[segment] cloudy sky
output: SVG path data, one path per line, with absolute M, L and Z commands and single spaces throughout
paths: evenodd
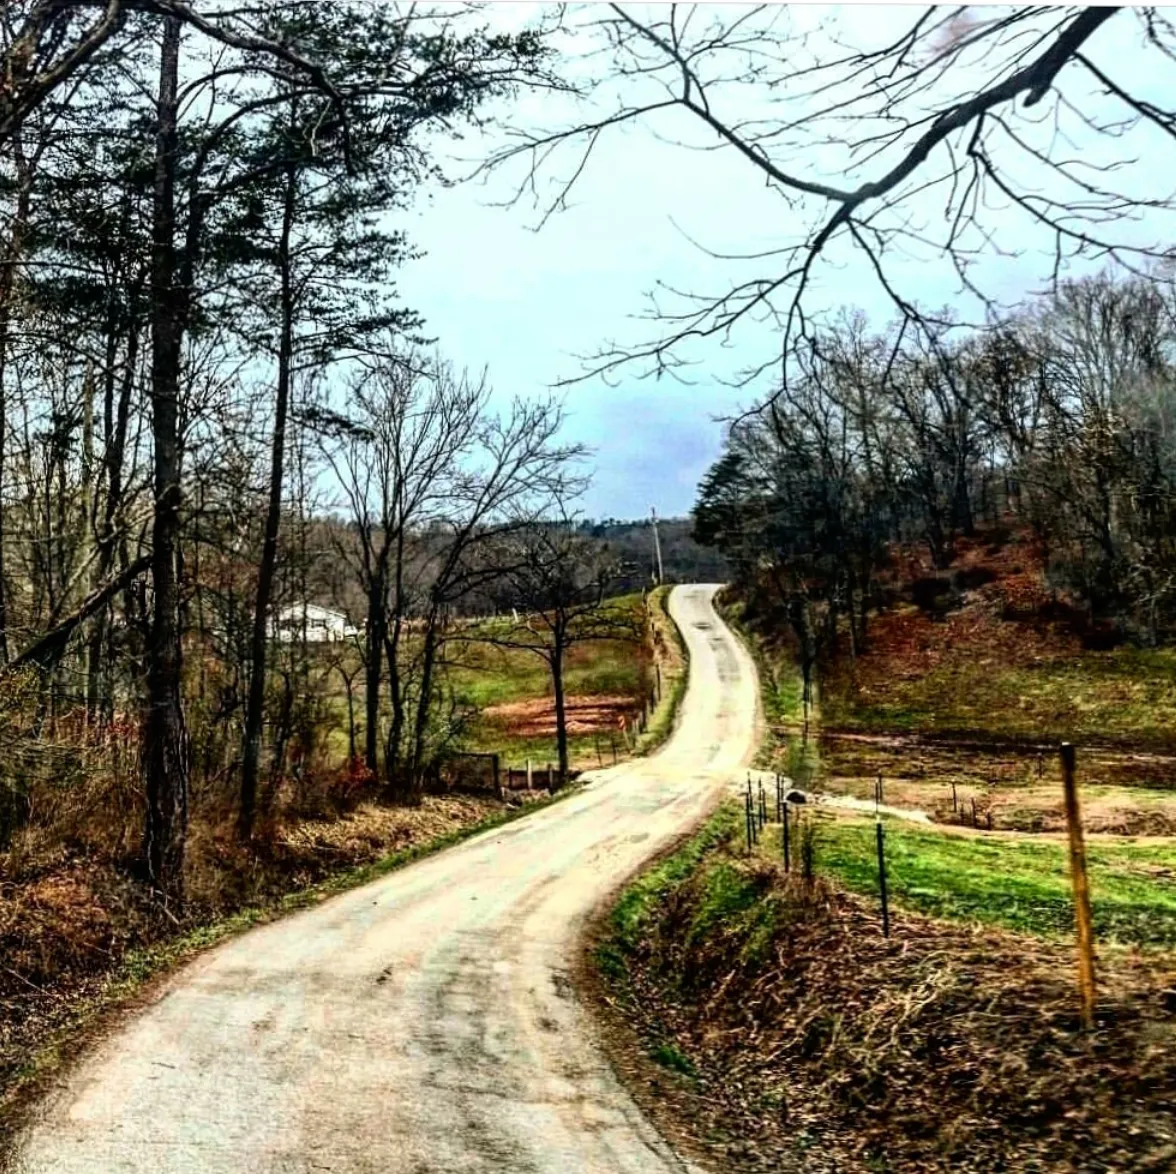
M 404 297 L 424 313 L 446 356 L 473 371 L 486 367 L 499 394 L 538 394 L 584 370 L 578 358 L 612 341 L 648 339 L 656 327 L 633 319 L 648 308 L 646 295 L 660 283 L 699 292 L 722 291 L 744 268 L 710 257 L 687 239 L 699 240 L 714 251 L 750 251 L 792 240 L 817 211 L 787 210 L 756 170 L 730 151 L 692 152 L 664 137 L 706 143 L 685 115 L 665 123 L 642 123 L 604 136 L 566 211 L 554 215 L 538 233 L 535 206 L 494 207 L 508 195 L 519 171 L 437 192 L 415 210 L 409 232 L 428 253 L 402 275 Z M 611 386 L 598 378 L 565 389 L 569 434 L 594 448 L 595 479 L 583 506 L 589 516 L 635 517 L 655 505 L 663 516 L 688 512 L 697 483 L 720 449 L 723 418 L 747 404 L 752 394 L 723 384 L 734 372 L 770 353 L 774 337 L 765 327 L 748 326 L 724 349 L 716 343 L 693 353 L 688 385 L 623 373 Z M 1017 260 L 1007 253 L 1041 244 L 1022 220 L 997 209 L 989 214 L 1003 255 L 990 255 L 980 268 L 989 289 L 1008 301 L 1035 287 L 1042 274 L 1041 256 Z M 809 53 L 831 52 L 816 26 L 839 18 L 841 36 L 856 46 L 872 44 L 913 19 L 913 9 L 812 7 L 788 14 L 799 30 L 810 29 Z M 880 325 L 889 315 L 885 295 L 847 249 L 823 269 L 814 299 L 826 306 L 857 305 Z M 928 257 L 896 256 L 891 263 L 908 290 L 928 306 L 961 302 L 959 283 L 949 267 Z M 576 122 L 579 110 L 570 100 L 542 94 L 513 104 L 504 115 L 508 125 L 549 128 Z M 1138 43 L 1138 25 L 1125 13 L 1109 23 L 1093 50 L 1114 62 Z M 844 162 L 833 148 L 818 148 L 805 159 L 830 182 L 841 182 Z M 733 114 L 755 114 L 758 97 L 745 91 L 724 98 Z M 535 13 L 526 5 L 495 8 L 498 23 L 518 25 Z M 502 140 L 493 138 L 452 148 L 465 157 L 476 156 Z M 712 5 L 710 15 L 736 12 L 735 7 Z M 615 90 L 599 97 L 603 109 L 616 100 Z

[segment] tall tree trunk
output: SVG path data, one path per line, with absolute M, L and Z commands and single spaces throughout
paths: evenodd
M 277 557 L 283 494 L 283 478 L 287 420 L 292 372 L 294 300 L 290 253 L 291 237 L 296 210 L 297 180 L 295 168 L 287 168 L 284 207 L 278 254 L 282 322 L 279 346 L 274 428 L 272 439 L 268 505 L 254 611 L 251 648 L 251 670 L 245 717 L 239 833 L 242 839 L 251 838 L 255 816 L 266 683 L 270 608 Z
M 388 673 L 389 694 L 392 710 L 388 733 L 385 740 L 384 761 L 384 775 L 386 784 L 391 791 L 395 792 L 402 760 L 405 711 L 404 684 L 400 664 L 400 639 L 403 623 L 401 616 L 393 615 L 390 630 L 384 633 L 385 657 Z
M 188 810 L 188 748 L 181 694 L 181 635 L 179 623 L 179 586 L 176 563 L 179 539 L 182 460 L 179 433 L 179 386 L 184 322 L 183 303 L 191 291 L 176 288 L 175 221 L 175 176 L 178 150 L 177 123 L 178 68 L 181 25 L 177 17 L 167 17 L 163 24 L 158 105 L 151 286 L 152 366 L 151 392 L 155 506 L 152 533 L 153 613 L 147 659 L 146 710 L 143 729 L 143 766 L 147 806 L 144 853 L 148 877 L 166 900 L 182 902 L 184 857 Z
M 431 609 L 426 624 L 422 655 L 419 688 L 413 733 L 413 747 L 407 783 L 407 790 L 404 797 L 410 803 L 418 803 L 422 789 L 426 739 L 429 727 L 432 681 L 439 644 L 438 628 L 440 623 L 438 609 L 435 604 Z
M 568 781 L 569 761 L 566 701 L 563 676 L 565 643 L 564 633 L 555 632 L 550 664 L 552 676 L 556 725 L 558 761 L 559 767 L 558 781 L 561 786 Z
M 357 746 L 353 680 L 353 675 L 347 673 L 341 666 L 336 666 L 345 686 L 348 720 L 348 769 L 352 768 L 356 760 L 357 754 Z
M 8 662 L 10 653 L 7 631 L 9 621 L 6 582 L 6 511 L 3 499 L 6 462 L 8 415 L 7 408 L 6 365 L 11 317 L 17 270 L 22 254 L 30 210 L 32 179 L 32 168 L 24 151 L 22 133 L 18 130 L 13 134 L 12 143 L 18 178 L 16 206 L 8 241 L 0 267 L 0 665 Z
M 368 618 L 366 638 L 365 685 L 365 730 L 364 749 L 365 765 L 374 780 L 379 777 L 379 695 L 382 676 L 382 661 L 385 651 L 387 622 L 385 607 L 385 581 L 381 564 L 368 583 Z
M 385 631 L 386 656 L 389 678 L 389 691 L 392 708 L 392 713 L 385 753 L 385 769 L 388 783 L 394 792 L 397 787 L 397 775 L 402 763 L 405 723 L 405 687 L 400 664 L 401 639 L 404 631 L 404 573 L 405 539 L 404 526 L 398 523 L 393 574 L 393 592 L 391 632 Z

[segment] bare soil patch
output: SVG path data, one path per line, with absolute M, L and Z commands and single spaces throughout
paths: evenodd
M 621 719 L 632 721 L 635 702 L 630 695 L 576 695 L 565 698 L 569 735 L 578 735 L 621 729 Z M 554 702 L 552 697 L 541 697 L 489 707 L 482 712 L 484 718 L 501 726 L 512 735 L 525 737 L 554 736 L 556 729 Z

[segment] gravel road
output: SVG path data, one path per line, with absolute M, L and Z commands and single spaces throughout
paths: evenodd
M 579 930 L 594 907 L 627 874 L 691 823 L 752 756 L 757 710 L 755 671 L 748 655 L 713 611 L 714 586 L 687 586 L 673 591 L 669 608 L 684 633 L 691 656 L 690 681 L 676 733 L 658 755 L 600 772 L 583 792 L 542 811 L 219 947 L 179 972 L 155 1001 L 94 1050 L 48 1099 L 18 1150 L 19 1174 L 401 1174 L 655 1174 L 689 1170 L 643 1117 L 601 1056 L 567 977 Z

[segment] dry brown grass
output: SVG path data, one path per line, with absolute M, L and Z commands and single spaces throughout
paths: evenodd
M 904 915 L 886 940 L 874 909 L 839 890 L 786 883 L 775 867 L 721 857 L 664 896 L 627 962 L 622 999 L 650 1045 L 694 1075 L 675 1081 L 689 1092 L 689 1128 L 727 1169 L 1069 1171 L 1166 1171 L 1176 1167 L 1176 974 L 1170 958 L 1122 952 L 1102 958 L 1096 1031 L 1085 1037 L 1078 1027 L 1070 950 L 1023 936 Z M 722 919 L 706 921 L 718 890 L 714 867 L 728 870 L 721 888 L 738 896 Z
M 160 909 L 134 872 L 141 813 L 139 790 L 123 772 L 94 770 L 65 788 L 37 790 L 31 818 L 0 856 L 0 1108 L 6 1085 L 33 1060 L 44 1043 L 75 1023 L 80 1012 L 125 971 L 128 960 L 248 908 L 266 909 L 286 895 L 391 855 L 442 840 L 505 809 L 495 799 L 460 795 L 426 796 L 419 808 L 389 807 L 369 799 L 330 817 L 306 818 L 297 814 L 307 795 L 287 796 L 281 807 L 262 823 L 257 840 L 248 847 L 237 840 L 231 805 L 209 789 L 199 796 L 191 821 L 185 872 L 186 906 L 180 915 Z M 315 784 L 329 795 L 335 791 L 329 779 Z

